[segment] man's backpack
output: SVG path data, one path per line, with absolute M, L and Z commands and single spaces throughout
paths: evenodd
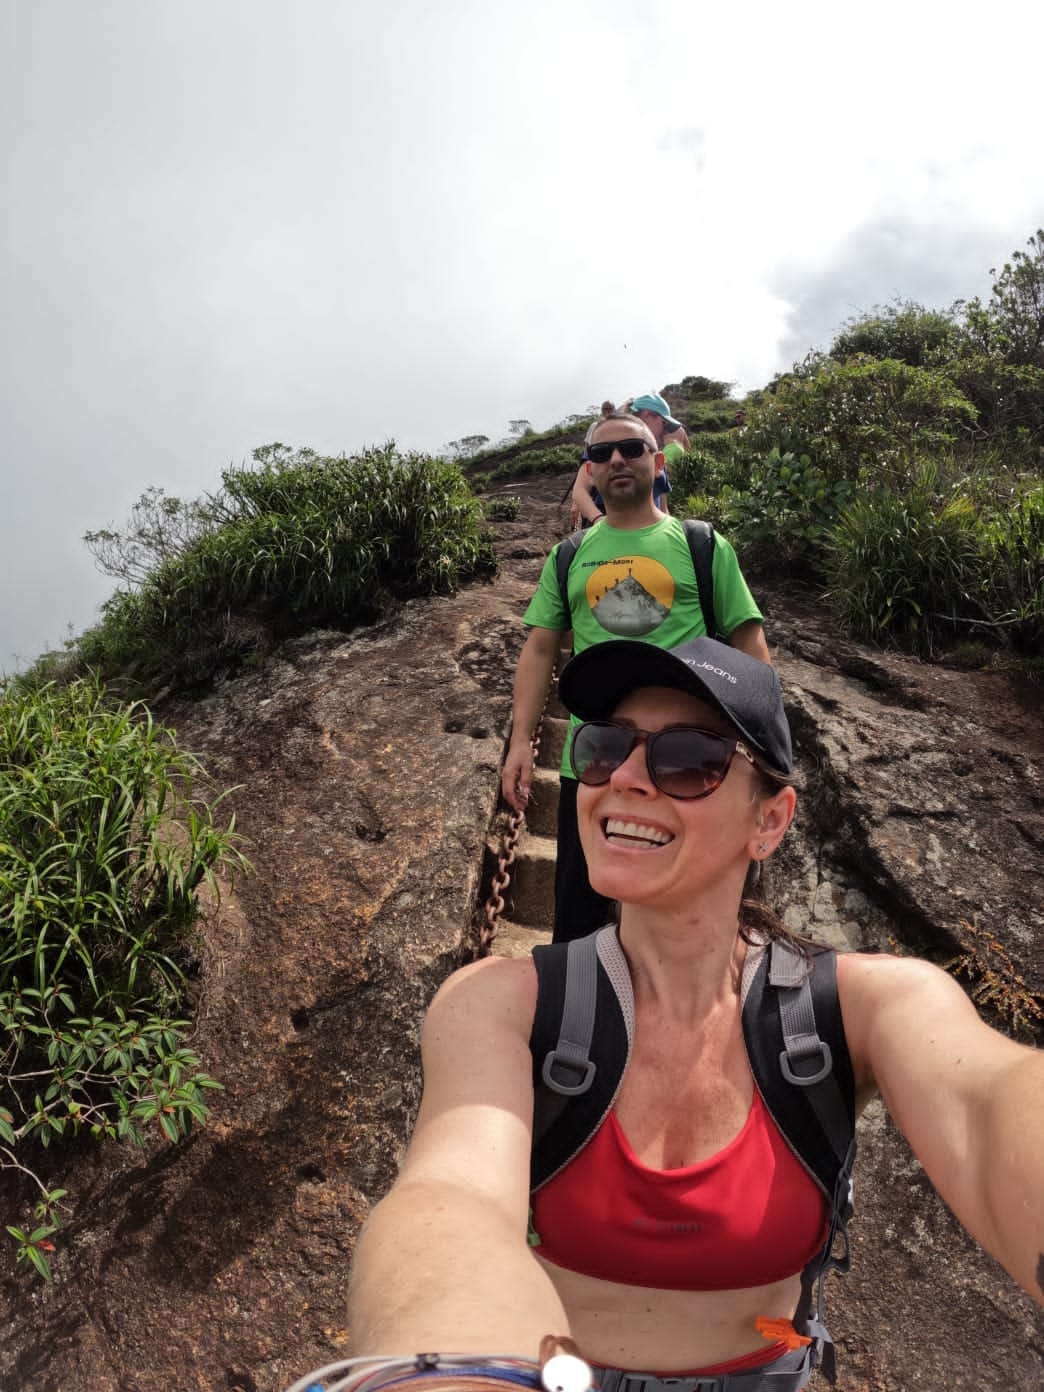
M 845 1039 L 836 984 L 836 953 L 810 945 L 806 954 L 783 939 L 753 944 L 748 950 L 741 989 L 743 1033 L 754 1081 L 775 1123 L 828 1201 L 831 1227 L 823 1249 L 802 1273 L 802 1292 L 794 1324 L 816 1340 L 824 1372 L 833 1381 L 833 1349 L 823 1323 L 823 1280 L 830 1269 L 849 1269 L 847 1226 L 852 1210 L 851 1174 L 856 1152 L 854 1074 Z M 634 1028 L 634 1007 L 630 973 L 614 926 L 571 942 L 537 947 L 532 951 L 538 978 L 538 998 L 530 1041 L 535 1092 L 531 1187 L 534 1192 L 561 1170 L 589 1141 L 613 1107 L 629 1059 Z M 832 1255 L 836 1239 L 841 1241 L 840 1256 Z
M 694 569 L 700 605 L 707 634 L 712 637 L 719 637 L 714 608 L 714 592 L 712 566 L 715 546 L 713 525 L 709 522 L 695 519 L 684 519 L 683 524 Z M 570 534 L 559 543 L 556 559 L 556 575 L 561 601 L 566 613 L 570 613 L 567 582 L 570 567 L 583 539 L 590 529 L 580 529 Z

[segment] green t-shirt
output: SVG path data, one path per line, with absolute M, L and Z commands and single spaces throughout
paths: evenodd
M 620 530 L 602 521 L 585 532 L 568 573 L 569 614 L 562 606 L 556 571 L 557 544 L 545 562 L 536 591 L 523 617 L 526 625 L 557 630 L 572 628 L 575 654 L 597 642 L 621 638 L 642 639 L 668 649 L 706 632 L 688 540 L 681 522 L 672 515 L 638 530 Z M 712 566 L 716 630 L 727 635 L 745 621 L 763 618 L 743 577 L 732 545 L 716 532 Z M 562 762 L 562 775 L 569 777 L 568 738 Z

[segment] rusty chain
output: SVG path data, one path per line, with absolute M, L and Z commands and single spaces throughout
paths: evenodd
M 498 868 L 491 881 L 491 891 L 486 901 L 484 922 L 480 926 L 476 960 L 489 956 L 498 930 L 498 921 L 505 908 L 505 894 L 511 883 L 511 871 L 516 859 L 517 847 L 525 817 L 525 810 L 513 810 L 508 819 L 498 855 Z M 557 674 L 557 663 L 552 671 L 547 693 L 540 716 L 532 733 L 530 743 L 535 767 L 538 756 L 544 721 L 550 696 Z

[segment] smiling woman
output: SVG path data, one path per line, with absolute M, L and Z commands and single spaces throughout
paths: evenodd
M 820 1365 L 831 1374 L 834 1350 L 821 1320 L 822 1279 L 832 1266 L 846 1267 L 855 1117 L 877 1089 L 943 1197 L 970 1231 L 1042 1305 L 1038 1266 L 1044 1243 L 1044 1058 L 987 1028 L 951 977 L 915 959 L 835 953 L 787 934 L 743 901 L 748 871 L 778 847 L 795 812 L 791 744 L 778 678 L 770 666 L 707 637 L 667 650 L 631 640 L 595 644 L 572 660 L 559 683 L 564 704 L 581 720 L 572 748 L 580 830 L 594 886 L 619 902 L 619 921 L 586 939 L 536 949 L 532 961 L 486 959 L 452 976 L 433 1001 L 422 1036 L 426 1086 L 414 1136 L 393 1191 L 372 1213 L 357 1246 L 349 1309 L 358 1354 L 436 1348 L 479 1355 L 510 1351 L 535 1360 L 546 1335 L 569 1339 L 595 1369 L 602 1392 L 755 1392 L 797 1392 Z

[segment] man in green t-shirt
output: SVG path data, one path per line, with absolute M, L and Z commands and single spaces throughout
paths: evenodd
M 666 648 L 716 629 L 730 644 L 766 662 L 770 660 L 759 611 L 741 574 L 733 547 L 716 532 L 713 562 L 714 622 L 704 622 L 688 540 L 680 520 L 660 513 L 653 501 L 653 480 L 663 460 L 648 426 L 633 413 L 617 413 L 597 423 L 588 446 L 592 476 L 607 508 L 604 520 L 586 532 L 568 571 L 568 611 L 562 604 L 556 570 L 557 545 L 544 564 L 537 590 L 523 618 L 530 630 L 519 659 L 515 677 L 511 737 L 502 775 L 502 792 L 510 807 L 525 810 L 534 774 L 530 739 L 542 712 L 563 632 L 572 627 L 574 653 L 596 642 L 623 637 L 640 638 Z M 555 895 L 554 941 L 566 941 L 589 933 L 607 921 L 610 904 L 590 887 L 576 824 L 576 782 L 570 772 L 567 743 L 560 790 Z

